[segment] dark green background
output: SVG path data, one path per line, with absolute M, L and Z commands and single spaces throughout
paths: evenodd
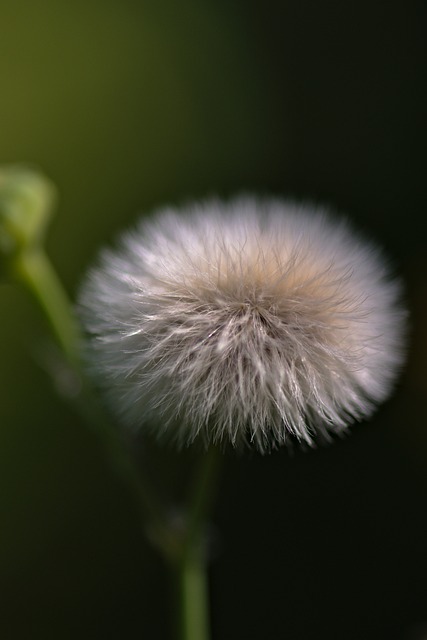
M 386 247 L 406 281 L 412 328 L 409 364 L 394 397 L 380 409 L 372 421 L 353 427 L 351 437 L 318 451 L 227 458 L 213 528 L 215 559 L 211 576 L 214 640 L 333 640 L 421 640 L 427 638 L 427 421 L 426 417 L 427 295 L 427 245 L 423 222 L 427 212 L 427 54 L 427 9 L 424 1 L 355 2 L 288 0 L 282 2 L 198 0 L 136 2 L 129 0 L 0 0 L 0 162 L 30 162 L 42 168 L 57 184 L 62 199 L 48 240 L 48 250 L 72 298 L 97 248 L 151 207 L 215 193 L 224 196 L 244 190 L 329 202 Z M 136 509 L 125 489 L 109 469 L 96 438 L 56 396 L 37 362 L 44 345 L 45 325 L 26 293 L 4 283 L 0 288 L 0 635 L 3 640 L 33 639 L 170 638 L 170 586 L 162 564 L 141 537 Z M 185 484 L 187 461 L 170 453 L 151 451 L 150 469 L 165 492 Z

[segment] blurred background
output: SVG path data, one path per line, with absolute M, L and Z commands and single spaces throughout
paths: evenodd
M 427 4 L 421 0 L 354 2 L 299 0 L 230 2 L 226 0 L 74 0 L 0 0 L 0 163 L 27 162 L 39 167 L 59 186 L 60 206 L 48 239 L 48 251 L 72 299 L 96 251 L 141 214 L 163 204 L 215 194 L 225 197 L 241 190 L 313 200 L 346 212 L 356 225 L 384 245 L 405 280 L 412 327 L 409 362 L 394 396 L 369 423 L 354 426 L 350 437 L 309 453 L 280 451 L 267 456 L 227 456 L 213 523 L 215 551 L 211 575 L 214 640 L 258 639 L 269 640 L 425 640 L 427 636 L 427 370 L 427 241 L 424 222 L 427 211 Z M 5 640 L 44 639 L 171 638 L 170 585 L 163 564 L 141 536 L 137 510 L 126 489 L 110 469 L 97 438 L 57 396 L 37 361 L 47 332 L 42 318 L 24 291 L 3 282 L 0 289 L 0 637 Z M 153 449 L 149 468 L 165 495 L 186 483 L 186 458 Z

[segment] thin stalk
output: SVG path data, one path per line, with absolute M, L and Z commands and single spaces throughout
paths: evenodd
M 13 273 L 28 289 L 40 307 L 51 328 L 65 360 L 64 366 L 68 366 L 71 373 L 75 376 L 79 390 L 72 399 L 81 416 L 91 428 L 96 430 L 102 441 L 110 462 L 117 473 L 125 482 L 137 498 L 142 511 L 143 519 L 150 541 L 168 558 L 176 555 L 176 536 L 157 500 L 127 449 L 120 433 L 110 421 L 87 381 L 81 365 L 79 355 L 81 344 L 80 331 L 71 305 L 59 279 L 48 258 L 42 249 L 37 248 L 22 252 L 15 257 L 13 264 Z
M 19 253 L 16 257 L 13 264 L 15 274 L 29 289 L 39 304 L 67 361 L 75 368 L 78 361 L 79 339 L 79 330 L 66 294 L 57 275 L 45 253 L 40 249 L 31 249 Z
M 200 543 L 192 551 L 178 567 L 177 581 L 178 597 L 178 640 L 209 640 L 210 636 L 209 605 L 209 591 L 207 581 L 207 568 L 205 554 Z
M 211 506 L 221 454 L 216 447 L 212 447 L 201 460 L 195 477 L 194 490 L 190 506 L 181 553 L 176 564 L 178 620 L 178 640 L 209 640 L 210 636 L 209 607 L 209 593 L 207 576 L 208 570 L 208 552 L 205 527 L 207 514 Z

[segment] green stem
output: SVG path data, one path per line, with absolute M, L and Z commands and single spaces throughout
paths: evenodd
M 191 549 L 195 539 L 199 536 L 201 527 L 204 525 L 206 517 L 211 507 L 213 501 L 220 461 L 222 460 L 222 453 L 217 447 L 212 445 L 204 456 L 200 459 L 195 476 L 194 489 L 190 501 L 190 509 L 187 527 L 186 545 L 184 549 L 184 556 Z
M 207 581 L 207 571 L 205 555 L 202 549 L 194 549 L 192 553 L 180 565 L 178 571 L 178 614 L 179 612 L 178 636 L 179 640 L 209 640 L 210 636 L 209 611 L 209 595 Z
M 44 314 L 49 323 L 57 341 L 69 363 L 75 367 L 78 361 L 79 341 L 79 330 L 73 314 L 71 306 L 56 273 L 52 267 L 50 262 L 43 251 L 38 248 L 20 252 L 16 257 L 13 263 L 15 274 L 31 291 L 41 307 Z
M 179 640 L 209 640 L 210 636 L 209 611 L 209 594 L 207 577 L 208 563 L 206 532 L 204 528 L 206 523 L 206 515 L 211 506 L 221 454 L 216 447 L 211 447 L 207 454 L 202 458 L 195 478 L 193 494 L 181 553 L 176 566 L 178 598 Z
M 15 258 L 13 264 L 13 273 L 30 291 L 39 305 L 50 326 L 66 361 L 64 365 L 70 367 L 70 373 L 75 376 L 78 393 L 72 398 L 79 412 L 85 421 L 101 438 L 109 460 L 117 473 L 125 482 L 137 498 L 142 510 L 144 525 L 151 541 L 168 558 L 176 555 L 176 537 L 162 509 L 126 447 L 120 433 L 110 421 L 87 381 L 81 366 L 79 355 L 81 344 L 80 331 L 70 303 L 59 279 L 49 260 L 42 249 L 36 248 L 19 253 Z

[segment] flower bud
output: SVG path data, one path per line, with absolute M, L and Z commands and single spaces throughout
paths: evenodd
M 50 220 L 54 203 L 56 198 L 56 190 L 52 183 L 44 176 L 32 168 L 20 165 L 0 166 L 0 252 L 8 258 L 18 253 L 35 247 L 43 241 L 46 228 Z

